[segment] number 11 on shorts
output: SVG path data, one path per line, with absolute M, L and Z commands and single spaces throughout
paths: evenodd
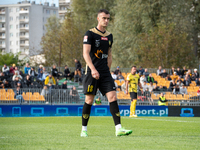
M 88 89 L 87 92 L 92 92 L 93 90 L 93 85 L 88 85 Z

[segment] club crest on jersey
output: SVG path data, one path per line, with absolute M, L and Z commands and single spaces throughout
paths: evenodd
M 87 42 L 88 38 L 88 36 L 84 36 L 84 38 L 83 42 Z
M 101 41 L 102 40 L 108 41 L 108 38 L 106 37 L 101 37 Z
M 98 47 L 100 46 L 100 40 L 95 40 L 95 46 Z

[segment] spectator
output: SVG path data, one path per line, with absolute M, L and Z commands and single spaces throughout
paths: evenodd
M 138 72 L 141 74 L 139 75 L 143 75 L 144 71 L 144 70 L 141 65 Z
M 178 80 L 176 86 L 177 84 L 180 88 L 184 85 L 181 80 Z
M 18 72 L 19 75 L 21 75 L 21 71 L 19 70 L 17 66 L 15 66 L 14 73 L 15 75 L 15 72 Z
M 197 92 L 197 96 L 200 96 L 200 86 Z
M 158 103 L 159 106 L 166 105 L 167 100 L 166 99 L 163 93 L 161 93 L 161 97 L 160 95 Z
M 39 65 L 38 72 L 39 75 L 42 70 L 43 72 L 43 65 Z
M 144 95 L 145 95 L 146 98 L 149 102 L 151 106 L 153 103 L 153 99 L 151 98 L 151 94 L 148 88 L 147 88 Z
M 50 94 L 53 88 L 54 90 L 54 85 L 50 82 L 49 84 L 48 82 L 49 92 Z
M 161 75 L 162 78 L 166 78 L 168 74 L 165 69 L 164 69 Z
M 21 82 L 17 82 L 17 86 L 16 87 L 24 88 L 23 87 L 22 85 Z
M 82 75 L 81 74 L 81 70 L 82 66 L 80 62 L 76 59 L 74 60 L 75 62 L 75 75 L 76 77 L 78 74 L 80 79 Z
M 177 80 L 177 84 L 180 80 L 182 83 L 182 80 L 180 76 L 179 76 Z
M 144 72 L 146 79 L 149 75 L 149 73 L 147 68 L 146 67 Z
M 194 73 L 193 72 L 191 79 L 191 81 L 196 81 L 196 77 Z
M 8 79 L 8 76 L 5 76 L 5 75 L 2 71 L 0 75 L 0 80 L 4 82 L 4 81 Z
M 167 90 L 165 88 L 164 89 L 162 85 L 160 85 L 158 89 L 159 92 L 163 92 Z
M 194 69 L 194 74 L 196 79 L 195 80 L 197 81 L 199 77 L 199 72 L 198 74 L 197 69 Z
M 2 71 L 5 75 L 6 76 L 10 75 L 9 74 L 9 68 L 5 63 L 3 67 L 2 66 Z
M 29 70 L 31 70 L 29 63 L 26 63 L 26 65 L 24 69 L 24 73 L 27 74 L 28 74 Z
M 51 75 L 47 76 L 44 83 L 46 84 L 44 85 L 48 85 L 50 82 L 52 85 L 56 85 L 56 82 L 53 76 L 50 74 Z
M 43 71 L 41 69 L 40 72 L 38 74 L 37 79 L 41 81 L 42 81 L 46 80 L 43 78 Z
M 183 82 L 184 86 L 189 86 L 191 82 L 191 81 L 187 75 L 186 74 L 184 81 Z
M 78 93 L 75 86 L 73 86 L 73 87 L 70 91 L 70 96 L 72 96 L 72 99 L 77 100 L 78 100 Z
M 126 92 L 126 83 L 124 82 L 121 86 L 121 92 L 122 90 L 125 94 Z
M 197 86 L 200 86 L 200 79 L 199 77 L 196 83 Z
M 173 94 L 179 94 L 180 90 L 179 86 L 177 84 L 173 90 Z
M 30 75 L 27 75 L 24 81 L 24 85 L 25 84 L 29 87 L 32 83 L 30 77 Z
M 185 66 L 184 65 L 182 72 L 182 76 L 183 78 L 186 74 L 188 70 L 187 70 Z
M 99 96 L 96 100 L 95 98 L 95 101 L 93 105 L 101 105 L 101 100 Z
M 178 76 L 182 76 L 182 73 L 179 67 L 178 67 L 176 72 Z
M 45 67 L 43 67 L 43 74 L 50 74 L 47 72 Z
M 174 75 L 175 69 L 172 65 L 172 69 L 170 71 L 170 75 Z
M 186 74 L 187 75 L 188 75 L 191 80 L 192 74 L 190 68 Z
M 180 89 L 179 93 L 183 95 L 187 94 L 187 88 L 185 88 L 184 84 Z
M 162 67 L 160 65 L 157 71 L 157 75 L 161 76 L 163 72 Z
M 64 81 L 62 85 L 62 89 L 67 89 L 67 81 Z
M 31 68 L 28 72 L 28 73 L 30 76 L 31 77 L 37 76 L 37 72 L 36 74 L 35 69 L 36 68 L 32 67 Z
M 64 76 L 66 79 L 67 81 L 67 78 L 70 78 L 70 81 L 73 77 L 73 76 L 70 72 L 67 65 L 66 64 L 64 71 Z
M 144 82 L 147 82 L 144 72 L 143 74 L 140 78 L 140 82 L 143 87 Z
M 178 78 L 179 77 L 175 71 L 172 76 L 171 74 L 171 79 L 176 81 Z
M 159 91 L 159 86 L 158 88 L 157 83 L 154 87 L 153 91 L 156 91 L 154 92 Z
M 172 80 L 172 82 L 170 82 L 170 87 L 169 87 L 171 90 L 172 92 L 173 90 L 174 89 L 176 85 L 175 80 Z
M 115 80 L 117 79 L 117 77 L 115 73 L 114 72 L 113 70 L 111 73 L 112 78 Z
M 115 76 L 116 74 L 117 76 L 120 71 L 120 67 L 118 65 L 116 69 L 114 72 Z
M 18 99 L 21 104 L 24 100 L 22 95 L 22 91 L 21 91 L 20 87 L 17 87 L 14 93 L 15 93 L 14 98 Z
M 150 73 L 149 76 L 147 78 L 147 82 L 150 83 L 150 82 L 154 83 L 155 82 L 154 79 Z
M 18 78 L 20 82 L 22 79 L 23 79 L 21 75 L 18 75 L 20 74 L 16 71 L 14 76 L 13 76 L 12 80 L 15 81 L 16 78 Z
M 152 82 L 150 82 L 150 84 L 148 88 L 149 88 L 149 92 L 152 92 L 155 87 L 154 87 Z
M 146 82 L 145 80 L 142 86 L 143 87 L 143 91 L 146 91 L 147 87 L 148 89 L 148 84 L 147 86 Z
M 11 88 L 11 84 L 6 80 L 5 79 L 4 87 L 5 89 L 10 88 Z
M 121 71 L 119 71 L 117 76 L 117 80 L 121 80 L 120 81 L 124 80 L 124 78 L 121 73 Z
M 54 78 L 59 78 L 58 69 L 57 70 L 56 65 L 53 65 L 52 70 L 51 68 L 51 73 Z
M 43 72 L 42 80 L 44 81 L 45 80 L 47 76 L 49 76 L 48 72 L 44 71 L 46 72 Z
M 167 75 L 166 79 L 165 77 L 166 81 L 171 81 L 172 80 L 170 76 L 171 75 Z
M 10 68 L 10 70 L 9 70 L 11 74 L 15 75 L 13 74 L 15 74 L 14 69 L 15 71 L 15 66 L 17 65 L 13 64 Z
M 48 88 L 45 84 L 41 92 L 41 95 L 45 97 L 46 98 L 49 93 L 49 92 Z

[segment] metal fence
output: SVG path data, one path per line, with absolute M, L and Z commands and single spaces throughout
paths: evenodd
M 41 95 L 43 89 L 32 89 L 24 88 L 20 90 L 21 94 L 20 95 L 22 96 L 15 96 L 15 89 L 0 89 L 0 104 L 6 104 L 4 105 L 13 104 L 30 104 L 28 105 L 37 104 L 46 104 L 50 105 L 63 104 L 84 104 L 85 98 L 85 96 L 80 89 L 77 95 L 73 95 L 71 94 L 69 89 L 54 89 L 48 90 L 47 94 Z M 185 95 L 179 94 L 174 94 L 171 92 L 164 92 L 165 96 L 167 100 L 168 106 L 200 106 L 200 96 L 198 96 L 196 92 L 191 92 Z M 159 95 L 160 97 L 160 93 L 159 91 L 147 92 L 140 92 L 142 91 L 138 92 L 138 98 L 137 105 L 158 105 Z M 121 91 L 117 91 L 118 104 L 123 105 L 129 105 L 131 100 L 130 95 L 126 95 L 125 93 Z M 94 98 L 100 97 L 102 104 L 107 105 L 109 104 L 107 99 L 104 95 L 99 94 Z

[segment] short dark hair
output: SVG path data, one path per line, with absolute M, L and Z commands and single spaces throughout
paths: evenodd
M 100 9 L 98 12 L 98 14 L 99 14 L 103 12 L 106 14 L 110 14 L 108 10 L 104 9 Z
M 135 66 L 130 67 L 133 68 L 133 67 L 136 68 L 138 67 Z

